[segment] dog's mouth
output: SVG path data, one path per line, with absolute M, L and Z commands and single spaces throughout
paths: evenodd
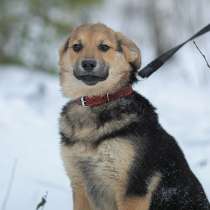
M 73 73 L 75 77 L 79 80 L 83 82 L 87 85 L 92 85 L 90 86 L 97 84 L 99 82 L 106 80 L 109 74 L 109 66 L 104 64 L 105 63 L 100 63 L 97 67 L 90 71 L 84 70 L 85 69 L 80 66 L 82 65 L 76 64 L 74 70 L 73 68 Z
M 84 82 L 85 84 L 90 85 L 94 85 L 101 81 L 102 81 L 106 79 L 106 77 L 101 77 L 94 75 L 79 75 L 75 76 L 78 77 L 76 78 Z

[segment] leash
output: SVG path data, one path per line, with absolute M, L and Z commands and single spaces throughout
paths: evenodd
M 156 71 L 168 60 L 182 47 L 190 41 L 191 41 L 196 38 L 210 31 L 210 24 L 209 24 L 203 28 L 194 35 L 182 43 L 178 45 L 167 51 L 151 62 L 138 72 L 138 75 L 142 77 L 143 78 L 147 78 Z

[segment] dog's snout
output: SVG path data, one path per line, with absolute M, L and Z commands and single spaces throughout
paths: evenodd
M 92 71 L 96 66 L 97 64 L 96 60 L 92 59 L 87 59 L 83 60 L 81 64 L 84 70 L 88 71 Z

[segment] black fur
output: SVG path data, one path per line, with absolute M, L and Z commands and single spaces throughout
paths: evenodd
M 69 42 L 70 38 L 68 38 L 65 43 L 63 49 L 63 53 L 65 53 L 69 47 Z
M 122 53 L 123 51 L 122 46 L 122 42 L 123 41 L 119 40 L 117 42 L 117 51 Z
M 137 74 L 138 68 L 137 70 L 136 66 L 131 63 L 129 63 L 132 69 L 132 71 L 130 73 L 129 83 L 132 84 L 136 83 L 138 80 L 136 76 Z
M 60 131 L 61 140 L 61 144 L 68 145 L 69 146 L 74 144 L 76 142 L 74 141 L 73 141 L 63 133 L 61 132 Z
M 189 167 L 183 153 L 172 136 L 169 135 L 161 126 L 158 121 L 158 117 L 153 106 L 151 105 L 149 101 L 137 93 L 132 94 L 134 95 L 119 99 L 98 107 L 90 108 L 98 117 L 97 122 L 98 127 L 102 126 L 106 123 L 116 120 L 121 120 L 123 114 L 136 114 L 137 120 L 116 131 L 116 130 L 105 134 L 99 138 L 94 140 L 94 146 L 98 146 L 103 142 L 115 137 L 124 137 L 130 140 L 134 146 L 135 144 L 136 156 L 128 175 L 127 195 L 128 197 L 137 196 L 144 196 L 147 192 L 147 186 L 151 177 L 156 173 L 161 173 L 161 181 L 152 196 L 152 200 L 150 210 L 210 210 L 209 202 L 208 201 L 201 185 Z M 90 164 L 86 162 L 80 165 L 82 171 L 89 180 L 90 178 L 88 172 L 91 168 Z M 90 188 L 91 194 L 98 199 L 95 200 L 100 201 L 100 200 L 96 194 L 101 190 L 97 189 L 101 186 L 95 186 L 96 188 Z M 62 135 L 62 140 L 65 144 L 69 145 L 69 139 Z M 63 116 L 67 110 L 67 106 L 63 110 L 62 114 Z

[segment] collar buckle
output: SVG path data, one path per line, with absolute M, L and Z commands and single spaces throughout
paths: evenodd
M 86 102 L 85 97 L 86 96 L 82 96 L 80 99 L 81 105 L 84 107 L 88 107 L 88 105 L 86 105 L 87 100 Z
M 110 100 L 110 98 L 109 93 L 106 93 L 106 102 L 107 104 Z

